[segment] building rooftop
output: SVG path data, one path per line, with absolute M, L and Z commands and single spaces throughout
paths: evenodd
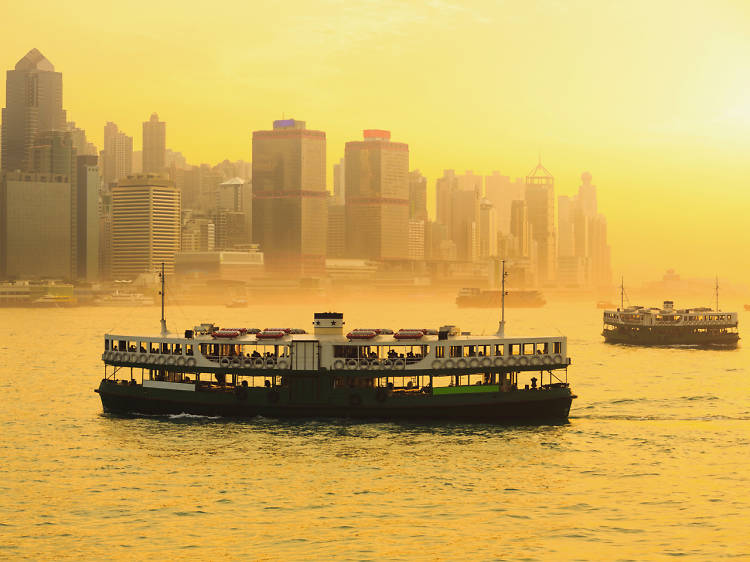
M 54 66 L 38 49 L 33 48 L 22 58 L 18 62 L 15 66 L 15 70 L 24 70 L 28 71 L 33 70 L 38 70 L 54 72 Z

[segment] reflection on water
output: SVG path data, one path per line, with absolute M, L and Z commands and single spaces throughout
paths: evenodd
M 704 560 L 728 556 L 749 556 L 746 450 L 750 442 L 750 392 L 748 352 L 742 347 L 732 351 L 609 346 L 600 342 L 600 312 L 592 307 L 553 304 L 543 309 L 511 312 L 509 333 L 568 335 L 574 363 L 568 375 L 576 395 L 568 425 L 505 426 L 451 423 L 373 423 L 344 420 L 227 420 L 184 415 L 165 417 L 104 415 L 94 389 L 101 375 L 101 336 L 104 331 L 157 331 L 159 317 L 150 309 L 18 310 L 2 327 L 0 449 L 0 557 L 52 558 L 68 553 L 87 558 L 139 558 L 169 555 L 187 558 L 403 558 L 608 559 L 640 559 L 682 555 Z M 385 302 L 376 306 L 344 305 L 348 327 L 380 325 L 394 328 L 452 323 L 477 333 L 493 333 L 497 318 L 493 311 L 435 307 L 426 302 Z M 277 325 L 308 327 L 315 306 L 277 307 L 238 309 L 186 307 L 170 312 L 169 324 L 176 330 L 204 321 L 258 327 Z

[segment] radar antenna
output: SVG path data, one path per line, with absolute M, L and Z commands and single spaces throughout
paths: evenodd
M 160 323 L 161 327 L 161 335 L 164 336 L 168 334 L 166 323 L 165 314 L 165 270 L 164 261 L 161 264 L 161 271 L 159 275 L 161 283 L 161 288 L 160 292 L 161 300 L 161 319 Z

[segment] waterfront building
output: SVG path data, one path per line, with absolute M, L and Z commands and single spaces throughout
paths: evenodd
M 37 49 L 33 49 L 20 59 L 13 70 L 8 70 L 6 74 L 6 107 L 2 109 L 2 170 L 17 170 L 28 171 L 32 169 L 31 152 L 39 134 L 52 130 L 62 131 L 66 130 L 66 113 L 62 106 L 62 74 L 55 71 L 54 66 Z
M 74 188 L 70 176 L 59 174 L 24 172 L 17 171 L 4 173 L 0 183 L 0 276 L 13 279 L 46 278 L 72 279 L 76 276 L 75 253 Z
M 497 227 L 500 232 L 504 234 L 510 234 L 510 223 L 511 205 L 512 201 L 524 199 L 525 189 L 524 181 L 520 178 L 516 178 L 513 182 L 509 176 L 502 175 L 497 171 L 493 171 L 491 175 L 485 176 L 484 180 L 485 184 L 485 198 L 491 201 L 495 209 L 497 217 Z
M 77 278 L 88 281 L 93 281 L 99 278 L 100 234 L 99 200 L 100 184 L 100 175 L 98 165 L 98 156 L 85 154 L 76 156 L 76 207 L 75 212 L 77 225 L 76 230 L 76 256 Z
M 427 179 L 423 176 L 419 170 L 413 170 L 409 172 L 409 217 L 411 220 L 428 221 L 427 202 Z
M 326 248 L 327 214 L 326 166 L 326 137 L 324 132 L 306 129 L 305 122 L 292 119 L 274 121 L 272 130 L 253 131 L 252 152 L 253 207 L 252 212 L 253 242 L 260 244 L 268 270 L 278 275 L 293 277 L 321 276 L 324 272 Z
M 532 237 L 536 245 L 537 253 L 537 273 L 540 284 L 547 285 L 555 281 L 556 251 L 555 216 L 554 179 L 550 173 L 542 164 L 540 160 L 536 167 L 526 176 L 526 183 L 525 198 L 527 206 L 529 223 L 531 227 Z
M 166 167 L 166 123 L 161 121 L 156 113 L 152 113 L 149 120 L 142 125 L 142 173 L 158 173 L 163 172 Z
M 328 218 L 327 241 L 327 247 L 326 258 L 346 258 L 346 208 L 344 204 L 336 204 L 337 199 L 334 195 L 328 198 Z
M 408 259 L 412 261 L 424 261 L 425 257 L 425 221 L 423 220 L 410 219 L 408 222 L 408 240 L 407 251 Z
M 180 193 L 166 176 L 153 174 L 132 175 L 122 179 L 112 188 L 112 223 L 111 232 L 112 260 L 112 276 L 116 279 L 133 279 L 143 273 L 157 272 L 163 262 L 168 272 L 173 272 L 175 256 L 180 249 L 180 218 L 181 208 Z
M 391 142 L 389 130 L 363 130 L 364 141 L 347 142 L 345 147 L 346 171 L 346 221 L 348 253 L 350 257 L 380 260 L 408 260 L 409 183 L 409 155 L 407 143 Z
M 333 190 L 334 204 L 337 205 L 345 205 L 345 195 L 346 191 L 345 184 L 346 180 L 345 165 L 345 158 L 341 158 L 338 163 L 334 164 L 333 169 L 333 184 L 334 192 Z
M 448 169 L 443 171 L 443 177 L 436 179 L 436 222 L 444 226 L 450 231 L 452 220 L 452 196 L 457 187 L 458 182 L 454 170 Z
M 479 257 L 482 259 L 498 256 L 498 242 L 497 213 L 491 200 L 485 198 L 480 201 L 479 242 L 480 240 Z
M 132 173 L 133 155 L 133 138 L 120 131 L 115 123 L 108 121 L 104 128 L 104 148 L 100 155 L 100 161 L 102 168 L 102 173 L 104 186 L 108 188 Z

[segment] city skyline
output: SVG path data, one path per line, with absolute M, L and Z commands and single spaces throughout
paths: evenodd
M 466 34 L 475 25 L 477 38 L 469 40 L 458 55 L 450 56 L 441 47 L 434 52 L 455 63 L 455 56 L 470 55 L 481 46 L 497 46 L 486 28 L 515 21 L 518 28 L 504 42 L 520 38 L 518 32 L 529 25 L 530 10 L 514 6 L 505 11 L 487 8 L 453 11 L 411 6 L 395 16 L 397 32 L 387 32 L 391 42 L 371 55 L 370 78 L 401 77 L 410 85 L 397 96 L 362 81 L 362 70 L 356 76 L 358 81 L 342 83 L 339 93 L 321 85 L 324 72 L 299 90 L 294 87 L 289 75 L 309 76 L 309 56 L 303 54 L 298 40 L 290 43 L 285 74 L 267 65 L 279 57 L 249 63 L 244 53 L 229 51 L 226 39 L 197 59 L 193 49 L 182 50 L 152 40 L 155 23 L 147 23 L 141 33 L 151 39 L 137 50 L 140 69 L 118 58 L 118 47 L 108 42 L 97 57 L 111 56 L 120 69 L 155 87 L 143 90 L 121 89 L 115 96 L 108 81 L 110 69 L 92 63 L 91 55 L 42 33 L 49 22 L 37 21 L 39 29 L 2 37 L 5 69 L 13 68 L 19 57 L 35 46 L 66 74 L 65 108 L 69 119 L 87 132 L 89 139 L 102 148 L 101 132 L 104 122 L 114 121 L 140 148 L 140 126 L 153 111 L 169 125 L 168 147 L 181 151 L 191 163 L 249 159 L 251 132 L 282 116 L 300 118 L 327 132 L 327 162 L 338 162 L 346 142 L 372 126 L 389 129 L 410 146 L 410 169 L 419 169 L 428 178 L 428 205 L 434 217 L 434 186 L 443 169 L 474 170 L 484 176 L 495 170 L 512 177 L 524 176 L 541 148 L 546 167 L 554 173 L 556 195 L 575 195 L 580 175 L 586 169 L 597 178 L 600 206 L 608 217 L 614 272 L 637 280 L 655 279 L 669 266 L 688 275 L 707 276 L 716 272 L 736 279 L 747 279 L 748 265 L 730 258 L 742 252 L 736 226 L 743 220 L 740 209 L 749 201 L 741 164 L 749 147 L 750 111 L 745 102 L 749 85 L 742 72 L 750 46 L 740 31 L 748 17 L 738 4 L 724 3 L 717 10 L 694 7 L 680 14 L 680 36 L 707 23 L 720 32 L 699 52 L 670 30 L 657 37 L 658 24 L 671 16 L 667 4 L 653 8 L 648 22 L 638 18 L 645 7 L 626 13 L 593 6 L 559 9 L 543 4 L 540 25 L 547 31 L 581 34 L 580 52 L 567 45 L 561 54 L 535 46 L 497 63 L 503 81 L 480 70 L 472 60 L 442 94 L 424 92 L 415 98 L 413 80 L 441 80 L 433 61 L 409 77 L 406 64 L 394 64 L 394 55 L 414 54 L 419 61 L 420 48 L 402 35 L 409 22 L 419 21 L 421 10 L 429 11 L 432 26 L 444 29 L 448 12 L 455 14 L 456 33 Z M 624 21 L 644 36 L 630 55 L 603 44 L 605 33 Z M 253 104 L 240 103 L 240 95 L 218 86 L 234 64 Z M 352 23 L 352 29 L 333 28 L 334 37 L 351 36 L 365 18 L 354 12 L 335 17 L 331 25 Z M 583 57 L 565 80 L 552 66 L 563 56 Z M 272 32 L 273 39 L 288 38 L 311 15 L 290 18 L 289 28 Z M 542 78 L 528 78 L 546 74 L 555 94 L 547 105 L 541 103 Z M 204 23 L 208 36 L 217 38 L 218 18 L 210 15 Z M 706 216 L 713 222 L 709 233 L 683 226 L 706 221 Z M 186 81 L 200 77 L 203 86 L 187 97 Z M 477 88 L 466 89 L 470 73 L 488 80 Z M 722 197 L 706 196 L 706 186 L 722 185 Z M 379 17 L 365 36 L 370 37 L 387 24 Z M 86 38 L 101 37 L 104 32 L 86 24 Z M 607 99 L 603 88 L 608 79 L 619 88 Z M 341 72 L 353 63 L 337 50 L 333 60 L 341 58 Z M 680 84 L 680 96 L 670 95 L 667 83 Z M 326 169 L 327 189 L 334 185 L 330 166 Z M 114 37 L 125 31 L 118 22 L 111 31 Z M 698 53 L 698 73 L 688 72 Z M 574 93 L 586 90 L 580 101 L 573 103 Z M 157 7 L 156 22 L 167 15 Z M 643 228 L 631 228 L 636 215 Z M 179 29 L 187 25 L 182 17 L 175 24 Z M 655 70 L 670 62 L 662 75 Z M 616 62 L 605 65 L 606 53 Z M 72 10 L 80 16 L 84 3 Z M 488 92 L 498 90 L 491 104 Z

